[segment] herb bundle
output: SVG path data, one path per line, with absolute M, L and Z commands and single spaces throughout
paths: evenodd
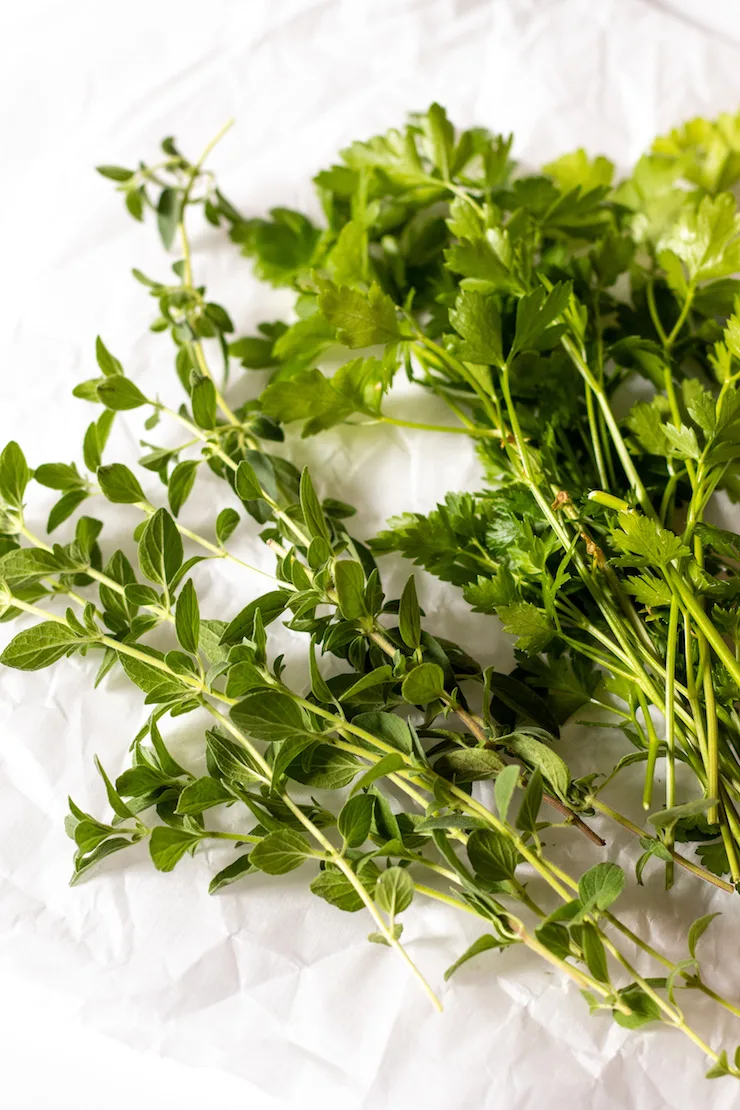
M 310 890 L 342 910 L 369 912 L 373 941 L 393 947 L 437 1004 L 436 996 L 402 944 L 401 914 L 420 896 L 480 917 L 486 932 L 448 970 L 487 950 L 521 944 L 577 982 L 590 1006 L 632 1029 L 654 1020 L 679 1029 L 711 1058 L 710 1076 L 740 1075 L 740 1060 L 705 1044 L 684 1013 L 682 991 L 695 988 L 740 1017 L 701 977 L 695 948 L 713 915 L 700 916 L 689 932 L 686 958 L 675 962 L 630 930 L 611 910 L 626 880 L 619 866 L 601 860 L 577 878 L 556 864 L 546 831 L 558 822 L 604 846 L 587 821 L 598 810 L 641 838 L 638 876 L 653 857 L 731 892 L 737 879 L 738 796 L 734 581 L 737 537 L 703 522 L 714 489 L 733 491 L 734 314 L 737 221 L 727 193 L 737 161 L 727 120 L 672 136 L 615 190 L 607 160 L 571 155 L 535 177 L 514 174 L 509 141 L 478 129 L 456 135 L 437 105 L 404 130 L 352 147 L 317 181 L 328 225 L 323 231 L 299 213 L 277 208 L 267 220 L 244 220 L 218 189 L 202 158 L 191 164 L 168 138 L 161 164 L 106 168 L 136 220 L 152 208 L 166 249 L 178 240 L 181 256 L 166 282 L 134 272 L 159 305 L 153 331 L 168 331 L 176 347 L 175 370 L 188 400 L 174 409 L 144 391 L 98 339 L 99 376 L 76 387 L 76 396 L 103 407 L 83 438 L 83 471 L 68 463 L 29 464 L 13 442 L 0 455 L 2 619 L 34 616 L 1 655 L 5 665 L 36 670 L 75 652 L 100 658 L 96 683 L 119 666 L 152 709 L 132 746 L 131 766 L 113 781 L 98 764 L 113 816 L 105 823 L 69 803 L 76 881 L 105 856 L 146 840 L 155 866 L 165 872 L 208 841 L 232 841 L 236 858 L 211 880 L 211 892 L 259 872 L 278 876 L 312 863 Z M 383 398 L 398 368 L 445 400 L 479 448 L 489 482 L 482 493 L 453 495 L 429 517 L 406 516 L 366 547 L 347 531 L 352 507 L 316 492 L 322 485 L 270 448 L 294 420 L 310 435 L 342 422 L 398 421 L 383 411 Z M 230 231 L 265 280 L 297 289 L 296 324 L 264 323 L 256 336 L 234 340 L 230 314 L 195 283 L 185 217 L 193 206 Z M 399 598 L 386 598 L 374 554 L 396 549 L 463 590 L 474 609 L 497 614 L 518 639 L 518 665 L 512 676 L 482 669 L 462 647 L 437 636 L 419 607 L 412 575 Z M 236 612 L 202 617 L 196 586 L 200 561 L 225 559 L 256 575 L 228 544 L 247 514 L 277 559 L 269 590 Z M 611 715 L 636 749 L 619 763 L 575 781 L 556 749 L 561 724 L 586 706 Z M 53 534 L 94 495 L 134 509 L 137 567 L 122 550 L 103 551 L 101 522 L 83 514 L 67 544 L 34 533 L 25 504 L 31 481 L 61 492 L 46 527 Z M 138 463 L 164 482 L 168 509 L 148 498 L 134 469 L 103 457 L 117 412 L 145 411 L 147 433 L 163 420 L 178 424 L 186 437 L 176 448 L 151 446 Z M 599 796 L 608 775 L 644 760 L 649 830 L 613 810 Z M 202 465 L 225 481 L 228 500 L 206 537 L 182 523 L 183 511 Z M 282 657 L 271 658 L 267 627 L 281 617 L 306 639 L 307 691 L 287 684 Z M 203 716 L 206 775 L 195 776 L 180 762 L 162 721 L 192 712 Z M 232 359 L 271 376 L 259 400 L 232 407 L 225 395 Z M 648 376 L 656 395 L 619 418 L 614 393 L 633 372 Z M 382 344 L 382 355 L 351 358 L 330 379 L 315 364 L 337 342 L 355 350 Z M 675 762 L 692 770 L 702 797 L 677 801 Z M 622 945 L 641 948 L 659 975 L 641 975 Z M 665 805 L 654 805 L 656 765 L 666 759 Z M 676 841 L 700 842 L 700 864 L 675 850 Z M 493 779 L 494 807 L 485 804 L 473 785 Z M 209 346 L 223 358 L 223 385 L 208 364 Z M 342 671 L 327 678 L 320 663 L 332 655 Z M 666 714 L 661 740 L 650 707 Z

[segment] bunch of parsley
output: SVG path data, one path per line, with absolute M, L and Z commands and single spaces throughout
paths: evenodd
M 297 323 L 263 326 L 261 337 L 238 340 L 232 349 L 250 369 L 270 368 L 270 381 L 260 398 L 262 413 L 280 423 L 300 422 L 304 436 L 347 422 L 403 422 L 384 411 L 384 398 L 398 369 L 445 401 L 459 422 L 442 430 L 474 437 L 488 482 L 479 493 L 453 493 L 430 515 L 408 514 L 396 520 L 371 544 L 376 553 L 399 551 L 443 580 L 459 586 L 475 611 L 494 614 L 517 639 L 516 681 L 537 691 L 561 722 L 600 685 L 625 703 L 617 719 L 634 750 L 618 766 L 645 761 L 643 804 L 668 851 L 677 839 L 696 842 L 709 869 L 740 881 L 740 722 L 735 707 L 740 691 L 737 536 L 705 519 L 718 492 L 740 498 L 740 283 L 740 218 L 731 188 L 740 180 L 739 120 L 694 121 L 656 142 L 627 179 L 615 184 L 612 163 L 576 150 L 531 175 L 511 162 L 511 139 L 478 129 L 456 132 L 438 104 L 403 128 L 346 148 L 339 163 L 315 178 L 328 226 L 319 230 L 300 214 L 275 209 L 268 220 L 235 220 L 230 231 L 264 280 L 295 288 Z M 337 342 L 355 350 L 382 345 L 382 351 L 350 360 L 329 378 L 315 364 Z M 688 798 L 677 796 L 676 764 L 691 768 L 697 787 Z M 637 377 L 650 397 L 633 402 L 627 385 Z M 669 886 L 674 868 L 663 848 L 646 850 L 665 858 Z M 665 759 L 664 785 L 657 796 L 657 761 Z

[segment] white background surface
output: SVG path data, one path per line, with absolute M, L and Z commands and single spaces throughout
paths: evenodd
M 310 178 L 344 142 L 399 123 L 406 111 L 440 99 L 458 122 L 516 131 L 516 154 L 536 164 L 579 144 L 628 165 L 660 130 L 691 116 L 740 106 L 740 12 L 736 3 L 644 0 L 240 0 L 105 3 L 26 0 L 3 9 L 0 49 L 0 143 L 4 158 L 0 214 L 1 382 L 0 439 L 18 438 L 32 463 L 71 458 L 92 410 L 69 397 L 71 386 L 93 373 L 93 339 L 99 331 L 133 377 L 173 395 L 167 340 L 145 334 L 151 308 L 128 272 L 133 264 L 159 275 L 164 267 L 152 227 L 135 227 L 109 185 L 90 171 L 94 163 L 154 158 L 158 139 L 171 132 L 196 153 L 230 115 L 238 125 L 212 158 L 227 193 L 249 215 L 275 204 L 310 204 Z M 76 659 L 40 675 L 0 674 L 0 1103 L 9 1110 L 73 1107 L 248 1105 L 253 1110 L 316 1105 L 374 1110 L 410 1105 L 471 1110 L 554 1110 L 575 1102 L 600 1110 L 737 1106 L 732 1081 L 705 1085 L 700 1056 L 671 1034 L 628 1035 L 609 1022 L 589 1019 L 579 997 L 518 952 L 485 958 L 444 987 L 445 1014 L 437 1018 L 390 954 L 366 943 L 362 915 L 341 915 L 301 890 L 302 882 L 256 880 L 210 900 L 205 887 L 221 856 L 189 858 L 170 876 L 157 875 L 144 857 L 116 856 L 97 878 L 71 891 L 67 886 L 71 851 L 62 827 L 66 793 L 104 813 L 91 762 L 95 751 L 115 773 L 144 714 L 138 697 L 119 680 L 93 693 L 88 663 Z M 297 462 L 319 457 L 325 492 L 362 503 L 359 531 L 368 535 L 391 511 L 429 507 L 444 491 L 474 483 L 476 470 L 466 445 L 372 430 L 359 439 L 336 431 L 319 442 L 285 448 Z M 281 300 L 254 286 L 245 266 L 215 233 L 195 234 L 196 265 L 242 329 L 281 311 Z M 654 935 L 678 959 L 685 924 L 711 905 L 707 891 L 682 878 L 668 907 L 655 876 L 646 889 L 624 895 L 624 912 L 646 930 L 653 905 L 662 907 Z M 432 905 L 411 911 L 406 929 L 413 955 L 433 980 L 479 931 Z M 490 642 L 490 622 L 469 616 L 450 590 L 438 595 L 426 582 L 425 599 L 439 633 L 458 636 L 488 661 L 506 659 L 506 644 Z M 724 914 L 703 944 L 706 967 L 723 967 L 715 982 L 740 995 L 736 955 L 738 906 L 716 898 Z M 236 608 L 259 591 L 258 583 L 208 581 L 210 615 Z M 207 528 L 218 486 L 189 506 L 190 518 Z M 127 459 L 140 425 L 132 418 L 114 443 L 115 457 Z M 705 1022 L 704 1027 L 734 1048 L 739 1028 Z M 38 494 L 32 517 L 40 526 L 46 505 Z

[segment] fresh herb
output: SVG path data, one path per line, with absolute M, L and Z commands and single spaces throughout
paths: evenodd
M 603 844 L 583 819 L 597 810 L 640 837 L 645 857 L 655 856 L 728 890 L 718 847 L 735 875 L 734 637 L 736 537 L 701 521 L 713 489 L 732 488 L 733 365 L 734 219 L 723 196 L 698 199 L 677 181 L 691 161 L 684 151 L 663 197 L 656 195 L 649 159 L 615 192 L 606 160 L 570 156 L 533 178 L 513 175 L 509 141 L 477 129 L 457 135 L 437 105 L 401 132 L 351 146 L 339 165 L 316 178 L 329 227 L 322 232 L 300 214 L 277 208 L 268 220 L 244 220 L 218 189 L 202 158 L 192 164 L 166 139 L 163 162 L 132 171 L 106 166 L 136 220 L 151 207 L 165 248 L 181 245 L 173 282 L 136 275 L 158 303 L 154 330 L 170 332 L 186 403 L 170 408 L 127 377 L 123 364 L 98 341 L 99 375 L 74 391 L 105 408 L 85 434 L 82 462 L 29 465 L 16 443 L 0 454 L 0 612 L 4 620 L 33 616 L 1 655 L 5 665 L 36 670 L 75 652 L 98 660 L 97 683 L 119 666 L 151 710 L 131 749 L 131 765 L 113 781 L 98 763 L 112 817 L 104 823 L 70 803 L 75 882 L 105 856 L 147 839 L 154 867 L 167 872 L 206 842 L 232 843 L 236 857 L 211 880 L 211 892 L 260 872 L 276 876 L 304 868 L 312 893 L 345 911 L 366 911 L 372 919 L 369 939 L 391 947 L 439 1004 L 402 942 L 402 915 L 427 896 L 481 918 L 485 932 L 447 971 L 488 950 L 522 944 L 579 984 L 592 1010 L 605 1010 L 627 1028 L 658 1020 L 687 1034 L 712 1060 L 709 1076 L 740 1075 L 740 1062 L 705 1044 L 675 998 L 679 989 L 697 989 L 737 1015 L 740 1011 L 702 982 L 695 949 L 712 916 L 699 917 L 688 934 L 688 958 L 675 963 L 637 936 L 611 912 L 626 880 L 619 866 L 601 861 L 576 878 L 557 865 L 548 846 L 544 802 L 579 834 Z M 445 399 L 480 449 L 492 482 L 481 494 L 453 496 L 429 518 L 407 517 L 374 543 L 375 551 L 398 549 L 464 589 L 473 607 L 497 614 L 520 641 L 519 667 L 511 677 L 482 670 L 463 648 L 434 634 L 410 576 L 400 598 L 386 598 L 373 554 L 344 526 L 352 507 L 320 495 L 321 483 L 264 447 L 282 439 L 281 423 L 298 419 L 309 435 L 346 420 L 401 422 L 383 412 L 385 395 L 398 367 Z M 671 794 L 643 829 L 602 802 L 593 775 L 575 782 L 556 749 L 560 724 L 588 704 L 611 712 L 646 762 L 648 807 L 657 756 L 684 760 L 697 776 L 703 798 L 680 803 Z M 195 285 L 185 216 L 198 205 L 212 224 L 226 224 L 265 280 L 297 288 L 300 314 L 294 325 L 263 324 L 257 337 L 232 341 L 230 314 Z M 229 551 L 229 536 L 251 516 L 278 561 L 268 590 L 236 613 L 201 613 L 197 584 L 201 561 L 227 559 L 253 578 L 264 574 Z M 100 521 L 81 515 L 68 543 L 48 543 L 27 525 L 33 480 L 63 493 L 46 531 L 59 527 L 90 496 L 129 506 L 134 542 L 124 551 L 103 552 Z M 102 464 L 112 421 L 142 409 L 147 433 L 163 418 L 180 424 L 187 438 L 175 449 L 145 444 L 141 476 L 117 460 Z M 202 464 L 225 480 L 226 504 L 205 536 L 182 523 Z M 286 683 L 282 659 L 271 657 L 268 625 L 281 618 L 307 638 L 305 690 Z M 636 367 L 664 390 L 620 426 L 610 407 L 611 393 Z M 225 393 L 231 357 L 272 375 L 261 402 L 231 408 Z M 179 759 L 175 720 L 192 712 L 203 722 L 207 774 L 196 776 Z M 314 364 L 337 339 L 349 347 L 383 343 L 383 358 L 354 358 L 330 380 Z M 686 360 L 701 366 L 711 344 L 711 366 L 726 368 L 719 389 L 676 383 Z M 642 976 L 621 948 L 622 936 L 661 966 L 661 978 Z M 706 842 L 708 871 L 674 850 L 677 839 Z M 210 368 L 204 340 L 215 340 L 224 364 L 221 384 Z M 495 810 L 479 800 L 474 783 L 494 779 Z M 649 705 L 667 710 L 667 739 L 657 738 Z M 632 305 L 618 298 L 614 283 L 626 273 L 632 281 Z M 152 472 L 164 482 L 169 511 L 149 491 Z M 340 792 L 326 808 L 310 798 L 311 788 Z M 230 832 L 208 825 L 215 808 L 224 810 Z M 673 515 L 687 501 L 687 530 L 679 535 Z M 538 902 L 527 887 L 538 876 Z

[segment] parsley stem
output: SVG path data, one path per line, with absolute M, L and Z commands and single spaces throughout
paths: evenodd
M 740 665 L 715 626 L 709 619 L 703 607 L 689 586 L 672 565 L 666 568 L 665 575 L 667 581 L 690 614 L 717 656 L 724 665 L 736 683 L 740 684 Z
M 642 690 L 637 686 L 637 697 L 641 708 L 648 741 L 648 755 L 642 803 L 644 809 L 648 811 L 651 807 L 654 782 L 655 769 L 660 742 L 656 733 L 648 705 Z
M 594 457 L 601 487 L 607 491 L 611 488 L 606 472 L 601 442 L 592 392 L 587 383 L 585 389 L 585 394 L 588 420 Z
M 643 483 L 637 472 L 618 425 L 603 387 L 593 376 L 583 356 L 569 336 L 563 336 L 561 343 L 579 372 L 595 395 L 625 473 L 638 500 L 646 514 L 654 519 L 655 513 Z
M 416 422 L 381 414 L 374 423 L 379 422 L 415 430 L 460 435 L 476 438 L 500 438 L 501 434 L 499 429 L 457 427 L 446 425 L 439 425 Z
M 675 594 L 671 600 L 667 639 L 665 698 L 665 737 L 667 749 L 666 768 L 666 808 L 671 809 L 675 804 L 675 696 L 675 675 L 678 639 L 678 627 L 679 607 Z M 673 843 L 673 828 L 666 830 L 666 847 L 671 850 Z M 673 878 L 672 867 L 666 866 L 666 886 L 671 887 Z
M 668 340 L 658 312 L 655 298 L 654 285 L 654 280 L 651 276 L 646 283 L 647 302 L 652 321 L 661 343 L 664 348 L 667 346 Z

